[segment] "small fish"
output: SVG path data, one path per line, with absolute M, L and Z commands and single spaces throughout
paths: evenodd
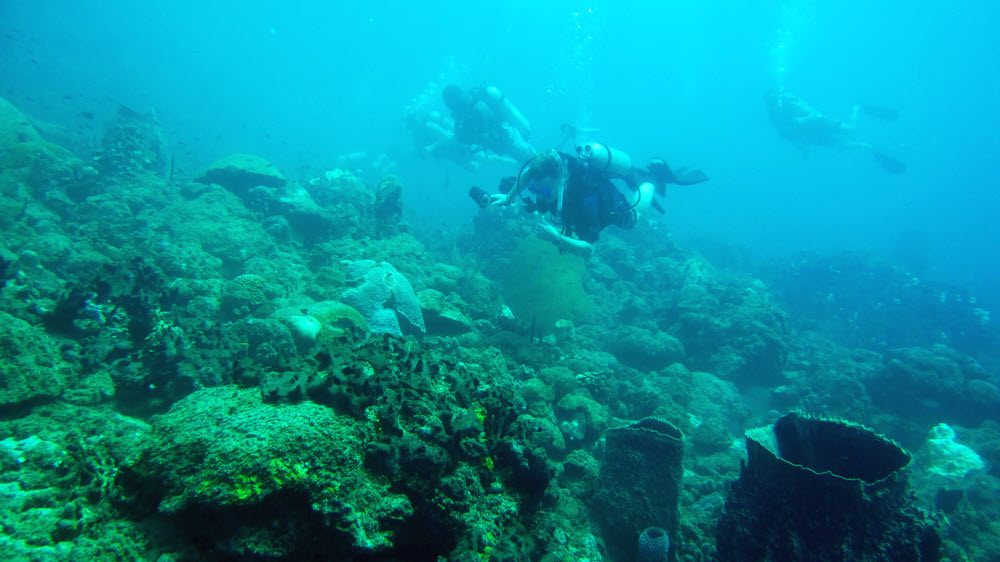
M 88 111 L 82 111 L 78 113 L 78 116 L 83 118 L 86 119 L 91 120 L 95 117 L 93 113 Z

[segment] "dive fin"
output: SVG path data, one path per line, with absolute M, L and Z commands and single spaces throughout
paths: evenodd
M 895 109 L 886 107 L 876 106 L 861 104 L 860 107 L 863 112 L 868 115 L 882 120 L 888 122 L 895 121 L 899 116 L 899 111 Z
M 683 185 L 692 185 L 706 181 L 710 178 L 702 171 L 698 169 L 690 170 L 684 169 L 680 169 L 675 172 L 674 184 Z
M 872 148 L 872 152 L 873 156 L 878 164 L 886 171 L 893 174 L 901 174 L 905 172 L 907 168 L 906 164 L 899 160 L 889 156 L 880 150 Z
M 654 198 L 650 203 L 650 207 L 658 211 L 662 214 L 666 214 L 664 208 L 660 202 Z

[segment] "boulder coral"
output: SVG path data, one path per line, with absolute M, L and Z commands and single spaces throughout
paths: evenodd
M 43 330 L 0 310 L 0 354 L 4 358 L 0 363 L 0 407 L 20 404 L 34 400 L 50 400 L 60 395 L 71 380 L 71 373 L 68 365 L 61 360 L 55 343 Z
M 274 187 L 283 187 L 287 182 L 283 175 L 271 164 L 266 160 L 257 156 L 246 154 L 233 154 L 216 161 L 207 168 L 195 181 L 202 183 L 220 185 L 242 197 L 246 195 L 251 189 L 257 186 Z
M 376 552 L 392 545 L 395 528 L 414 512 L 409 500 L 363 470 L 364 452 L 360 428 L 349 418 L 315 403 L 278 406 L 264 403 L 259 390 L 219 387 L 198 391 L 176 404 L 168 413 L 154 420 L 151 439 L 135 460 L 123 467 L 122 484 L 135 495 L 136 507 L 177 517 L 186 529 L 228 555 L 241 558 L 293 554 L 297 543 L 321 540 L 328 552 Z M 280 509 L 283 518 L 258 518 L 256 512 Z

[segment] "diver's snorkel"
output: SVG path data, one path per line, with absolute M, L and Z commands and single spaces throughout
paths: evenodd
M 525 161 L 520 168 L 518 173 L 514 179 L 514 181 L 510 188 L 513 188 L 519 185 L 521 178 L 525 171 L 529 166 L 534 159 L 533 157 Z
M 556 189 L 557 191 L 557 202 L 555 215 L 557 219 L 561 220 L 561 213 L 563 206 L 564 193 L 567 180 L 566 167 L 561 156 L 557 152 L 553 153 L 559 164 L 559 171 Z

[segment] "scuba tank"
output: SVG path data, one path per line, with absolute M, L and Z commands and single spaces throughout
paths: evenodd
M 601 172 L 613 176 L 627 178 L 632 170 L 631 158 L 626 153 L 599 143 L 593 142 L 577 148 L 577 152 L 583 162 Z
M 636 213 L 641 214 L 650 207 L 653 202 L 655 191 L 655 186 L 650 182 L 644 182 L 638 186 L 634 193 L 634 195 L 629 202 L 631 208 L 635 210 Z
M 624 179 L 626 184 L 633 190 L 634 195 L 626 197 L 632 210 L 639 214 L 651 207 L 661 213 L 665 212 L 663 206 L 655 198 L 657 187 L 651 182 L 642 180 L 643 172 L 634 173 L 630 157 L 626 153 L 599 143 L 593 142 L 577 148 L 578 157 L 588 166 L 592 167 L 606 176 Z
M 519 132 L 524 138 L 528 138 L 531 132 L 529 122 L 511 102 L 506 97 L 499 89 L 493 86 L 486 86 L 482 91 L 482 95 L 490 107 L 497 111 L 499 115 Z

